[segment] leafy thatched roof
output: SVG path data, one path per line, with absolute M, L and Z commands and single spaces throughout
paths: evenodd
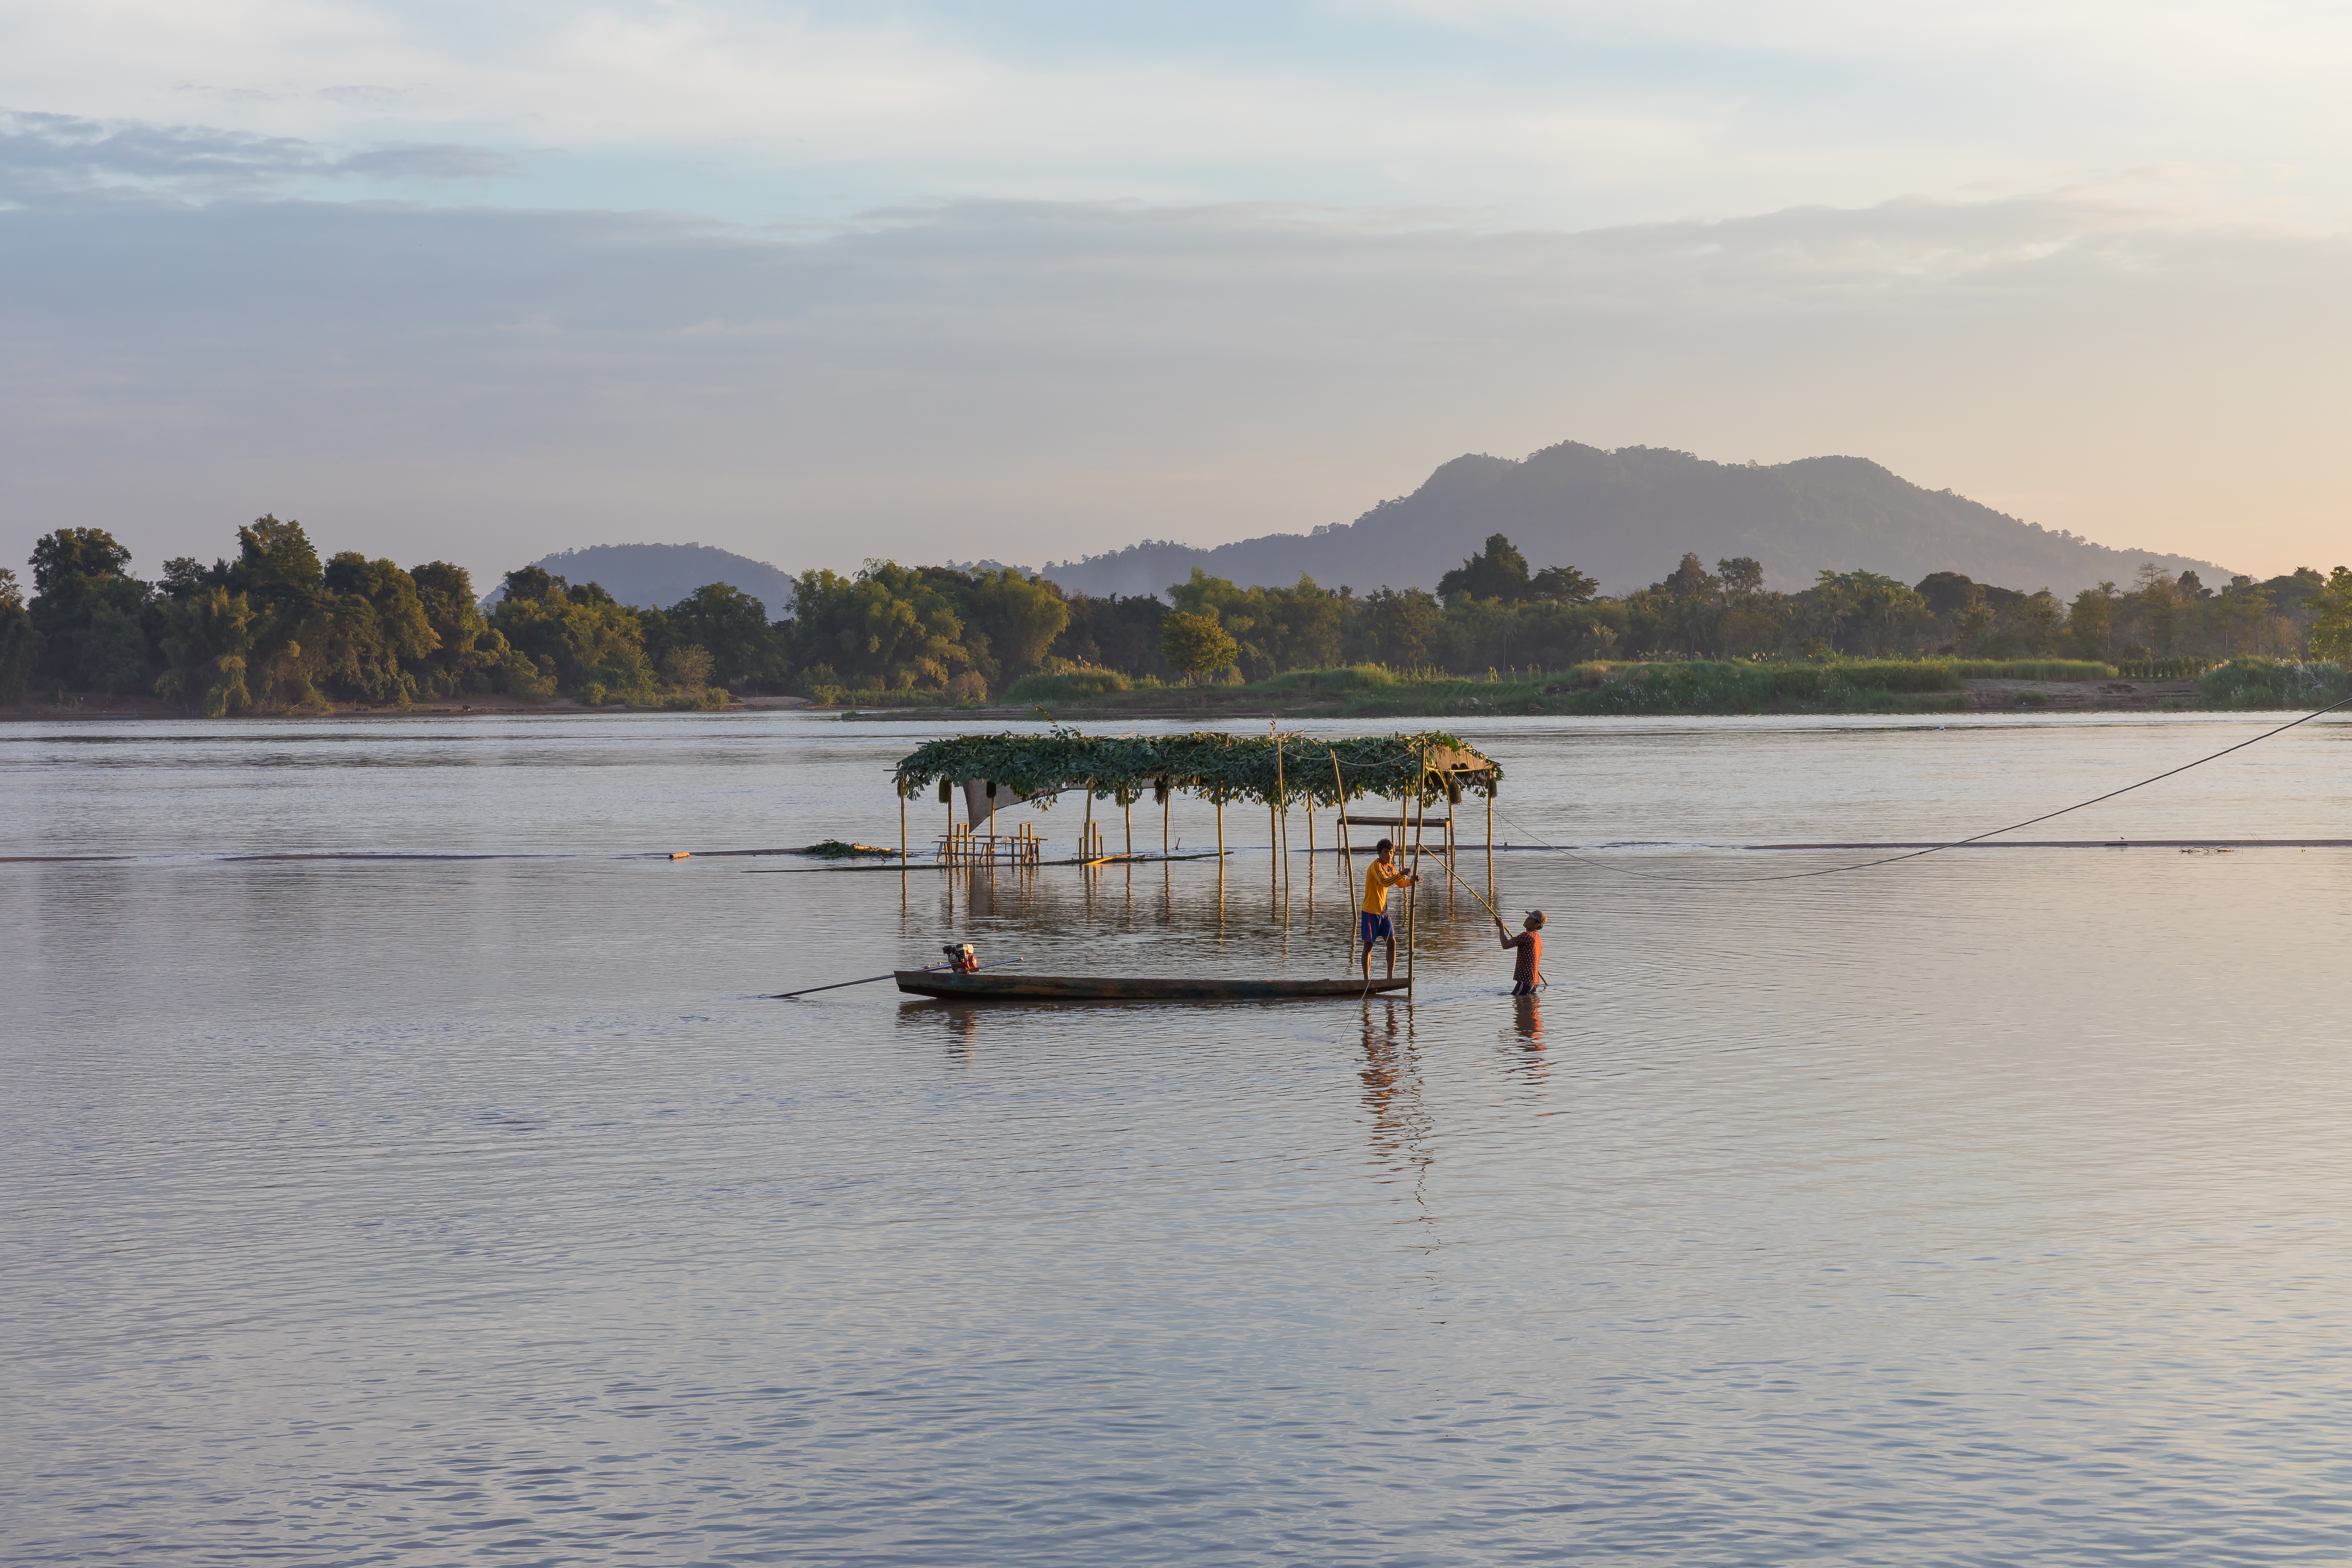
M 1164 736 L 1092 736 L 1058 725 L 1046 735 L 967 734 L 929 742 L 901 760 L 894 771 L 899 794 L 909 798 L 940 783 L 990 779 L 1034 798 L 1064 790 L 1086 791 L 1125 805 L 1152 792 L 1157 782 L 1222 801 L 1335 805 L 1343 798 L 1412 796 L 1433 802 L 1469 788 L 1492 795 L 1500 779 L 1500 767 L 1450 734 L 1438 731 L 1329 740 L 1297 734 L 1273 738 L 1206 731 Z

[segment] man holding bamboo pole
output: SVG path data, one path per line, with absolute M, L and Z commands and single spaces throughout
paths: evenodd
M 1393 980 L 1397 941 L 1393 922 L 1386 909 L 1389 891 L 1395 887 L 1411 887 L 1418 883 L 1418 877 L 1396 866 L 1392 840 L 1383 837 L 1377 843 L 1377 858 L 1368 869 L 1360 913 L 1363 973 L 1369 983 L 1372 943 L 1377 940 L 1386 941 L 1387 977 Z

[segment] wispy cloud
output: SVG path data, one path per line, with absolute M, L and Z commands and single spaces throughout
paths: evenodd
M 2059 0 L 1963 5 L 1837 1 L 1426 0 L 1348 4 L 1306 0 L 1172 12 L 1046 4 L 866 7 L 748 0 L 608 0 L 583 9 L 521 0 L 453 9 L 386 0 L 93 0 L 0 16 L 0 102 L 116 120 L 201 119 L 247 134 L 329 145 L 457 143 L 533 155 L 519 200 L 622 207 L 671 205 L 748 217 L 842 213 L 887 201 L 986 197 L 1190 202 L 1262 199 L 1488 207 L 1564 226 L 2027 189 L 2162 163 L 2204 170 L 2207 211 L 2225 220 L 2263 213 L 2328 226 L 2352 216 L 2352 113 L 2338 86 L 2352 64 L 2352 17 L 2313 0 Z
M 204 127 L 106 123 L 68 115 L 0 110 L 0 200 L 26 202 L 76 195 L 135 193 L 215 199 L 278 192 L 300 182 L 386 179 L 433 184 L 502 177 L 516 172 L 512 158 L 485 149 L 453 145 L 381 145 L 339 153 L 298 138 L 257 135 Z

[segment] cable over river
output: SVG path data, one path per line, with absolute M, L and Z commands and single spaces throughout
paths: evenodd
M 870 984 L 781 1002 L 776 994 L 937 963 L 947 942 L 1037 973 L 1319 976 L 1349 973 L 1353 898 L 1294 816 L 1286 877 L 1268 853 L 1265 812 L 1228 810 L 1223 859 L 775 877 L 733 849 L 898 839 L 889 765 L 936 730 L 782 714 L 56 725 L 0 728 L 0 921 L 11 962 L 0 1127 L 0 1232 L 12 1306 L 0 1319 L 0 1532 L 8 1563 L 2259 1563 L 2342 1560 L 2352 1446 L 2352 1068 L 2337 988 L 2352 917 L 2352 728 L 2332 717 L 2063 819 L 2064 843 L 2168 847 L 1961 847 L 1854 875 L 1745 881 L 2025 820 L 2247 738 L 2287 717 L 1465 721 L 1462 739 L 1503 765 L 1502 820 L 1577 853 L 1498 853 L 1495 907 L 1547 910 L 1546 993 L 1514 1002 L 1475 852 L 1416 889 L 1412 998 L 1286 1005 L 948 1004 Z M 1064 858 L 1082 820 L 1076 799 L 1016 814 Z M 1185 856 L 1215 847 L 1212 807 L 1180 798 L 1169 828 Z

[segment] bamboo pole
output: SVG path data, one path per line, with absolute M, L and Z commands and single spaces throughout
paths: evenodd
M 1171 780 L 1161 798 L 1163 808 L 1163 864 L 1167 861 L 1171 854 L 1170 833 L 1170 815 L 1172 807 L 1173 784 Z
M 1082 864 L 1093 858 L 1093 838 L 1091 822 L 1091 811 L 1094 795 L 1093 780 L 1090 776 L 1086 784 L 1085 816 L 1082 826 L 1082 840 L 1078 858 Z
M 1420 774 L 1417 778 L 1413 802 L 1415 813 L 1412 870 L 1413 881 L 1408 885 L 1406 946 L 1408 960 L 1408 992 L 1414 973 L 1415 942 L 1415 915 L 1417 908 L 1417 891 L 1425 822 L 1425 753 L 1417 753 L 1420 757 Z
M 1132 800 L 1123 802 L 1124 835 L 1124 854 L 1131 859 L 1133 854 L 1132 846 Z
M 1490 777 L 1486 804 L 1486 857 L 1488 878 L 1487 900 L 1490 907 L 1494 906 L 1496 892 L 1496 873 L 1494 849 L 1494 804 L 1493 783 Z
M 1308 881 L 1307 900 L 1310 929 L 1313 907 L 1316 865 L 1315 861 L 1316 845 L 1315 817 L 1312 793 L 1309 789 L 1304 795 L 1308 843 Z
M 1281 738 L 1276 736 L 1277 787 L 1276 794 L 1280 830 L 1279 858 L 1283 893 L 1286 901 L 1289 886 L 1289 866 L 1287 849 L 1287 802 Z

